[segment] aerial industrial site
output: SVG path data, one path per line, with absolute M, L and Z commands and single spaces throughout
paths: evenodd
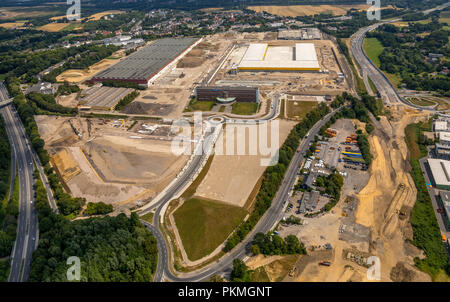
M 179 282 L 213 281 L 226 282 L 402 282 L 449 281 L 450 149 L 450 100 L 445 84 L 448 79 L 448 5 L 435 0 L 429 10 L 391 5 L 380 8 L 385 19 L 368 19 L 369 6 L 304 5 L 237 7 L 186 7 L 174 0 L 181 8 L 122 9 L 98 12 L 97 0 L 90 0 L 87 16 L 73 20 L 62 13 L 48 15 L 37 6 L 36 19 L 25 20 L 19 9 L 0 7 L 0 33 L 6 37 L 12 31 L 23 44 L 5 43 L 0 34 L 0 57 L 11 70 L 0 72 L 0 152 L 6 159 L 0 181 L 0 281 L 132 281 Z M 69 276 L 67 255 L 80 261 L 79 275 Z M 42 35 L 39 45 L 30 34 Z M 52 3 L 43 6 L 56 9 L 60 5 Z

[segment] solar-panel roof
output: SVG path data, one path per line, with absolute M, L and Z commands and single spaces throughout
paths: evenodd
M 165 38 L 154 42 L 128 57 L 122 61 L 97 74 L 93 79 L 98 80 L 148 80 L 162 69 L 183 52 L 197 40 L 196 38 Z

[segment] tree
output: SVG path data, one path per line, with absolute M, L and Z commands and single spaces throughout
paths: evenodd
M 253 255 L 257 255 L 261 253 L 259 246 L 255 244 L 254 243 L 251 247 L 251 251 Z
M 230 276 L 230 281 L 235 282 L 248 282 L 250 281 L 248 268 L 242 260 L 238 259 L 234 259 L 233 262 L 233 269 Z

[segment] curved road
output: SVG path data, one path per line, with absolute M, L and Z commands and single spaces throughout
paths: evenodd
M 363 76 L 364 82 L 367 83 L 367 77 L 370 77 L 381 96 L 384 103 L 388 105 L 402 103 L 408 106 L 423 110 L 435 112 L 436 110 L 415 105 L 405 101 L 398 93 L 396 89 L 381 70 L 371 61 L 364 51 L 363 46 L 363 42 L 366 35 L 369 32 L 384 24 L 395 22 L 401 20 L 401 18 L 396 18 L 396 19 L 384 21 L 361 29 L 356 33 L 354 35 L 351 46 L 352 53 L 359 65 Z M 423 11 L 424 14 L 428 14 L 434 11 L 443 9 L 450 6 L 450 2 L 447 3 L 434 8 Z M 372 89 L 368 86 L 369 91 Z
M 189 182 L 189 175 L 195 174 L 198 165 L 204 159 L 202 155 L 194 157 L 189 167 L 183 175 L 174 186 L 169 189 L 163 197 L 151 209 L 147 209 L 139 214 L 141 215 L 147 213 L 152 209 L 156 208 L 152 225 L 142 220 L 142 222 L 155 236 L 157 243 L 159 253 L 157 270 L 153 281 L 160 282 L 165 280 L 189 282 L 198 281 L 202 281 L 214 275 L 230 272 L 233 260 L 236 258 L 244 259 L 247 255 L 247 248 L 256 233 L 261 232 L 265 233 L 272 229 L 283 217 L 283 208 L 285 207 L 289 192 L 293 187 L 300 162 L 304 159 L 303 152 L 295 154 L 285 174 L 285 178 L 274 199 L 271 206 L 253 229 L 242 242 L 231 251 L 218 260 L 194 272 L 181 274 L 181 276 L 176 276 L 172 271 L 170 267 L 170 251 L 165 238 L 160 229 L 160 218 L 163 214 L 168 203 L 178 191 L 185 187 Z M 337 111 L 335 110 L 314 125 L 310 131 L 310 135 L 301 142 L 300 146 L 301 150 L 306 150 L 320 129 L 331 117 Z M 275 105 L 270 114 L 263 119 L 268 120 L 278 117 L 279 103 L 279 95 L 275 96 Z M 236 122 L 234 119 L 227 122 Z

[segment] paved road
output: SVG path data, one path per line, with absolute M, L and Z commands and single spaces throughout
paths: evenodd
M 205 280 L 214 275 L 218 275 L 230 272 L 232 265 L 232 261 L 236 258 L 244 259 L 247 254 L 248 246 L 256 233 L 261 232 L 265 233 L 272 229 L 280 220 L 283 216 L 283 209 L 286 205 L 289 193 L 293 187 L 300 162 L 304 159 L 303 152 L 309 148 L 309 144 L 314 140 L 314 136 L 318 133 L 320 129 L 331 117 L 337 111 L 333 111 L 311 129 L 309 137 L 302 141 L 300 147 L 302 152 L 296 153 L 289 166 L 282 184 L 273 201 L 271 206 L 259 222 L 242 243 L 237 246 L 230 252 L 217 261 L 197 271 L 177 276 L 173 273 L 170 267 L 170 252 L 166 241 L 159 227 L 159 220 L 168 202 L 173 199 L 174 194 L 186 185 L 187 177 L 179 181 L 176 186 L 171 189 L 153 208 L 157 208 L 154 216 L 153 225 L 144 222 L 148 229 L 154 233 L 157 240 L 159 254 L 157 271 L 153 280 L 159 282 L 166 280 L 188 282 Z M 275 108 L 266 118 L 271 119 L 277 117 L 279 108 L 277 102 Z M 190 168 L 194 169 L 195 162 L 200 163 L 202 159 L 195 158 Z M 274 97 L 278 102 L 278 96 Z
M 13 177 L 18 174 L 20 188 L 19 195 L 19 212 L 17 234 L 11 257 L 11 269 L 9 277 L 9 282 L 18 282 L 27 281 L 29 276 L 33 251 L 36 249 L 38 240 L 38 219 L 34 201 L 34 163 L 38 163 L 38 168 L 43 172 L 36 154 L 30 144 L 21 121 L 13 106 L 5 105 L 0 110 L 5 122 L 5 126 L 12 149 L 13 167 Z M 0 85 L 0 104 L 4 104 L 5 100 L 9 100 L 9 96 L 2 82 Z M 56 204 L 49 188 L 49 185 L 45 177 L 44 184 L 46 184 L 52 208 L 56 208 Z
M 15 122 L 14 113 L 9 106 L 1 108 L 1 113 L 5 121 L 5 125 L 17 164 L 17 173 L 19 180 L 20 187 L 19 194 L 19 211 L 17 235 L 12 254 L 11 256 L 12 260 L 9 281 L 14 282 L 26 281 L 28 278 L 31 264 L 32 254 L 36 247 L 38 232 L 38 227 L 37 214 L 32 201 L 34 200 L 33 177 L 33 162 L 31 152 L 25 140 L 21 139 L 23 136 L 22 129 Z
M 367 75 L 371 79 L 381 96 L 384 103 L 389 106 L 395 104 L 402 103 L 408 106 L 428 111 L 434 112 L 434 109 L 416 106 L 405 101 L 401 98 L 396 89 L 387 78 L 381 70 L 368 58 L 363 49 L 363 42 L 367 32 L 371 31 L 384 24 L 395 22 L 401 20 L 400 18 L 396 18 L 396 19 L 384 21 L 361 29 L 356 33 L 354 35 L 351 46 L 352 54 L 360 66 L 364 81 L 368 89 L 371 89 L 369 84 L 368 86 Z M 434 8 L 424 11 L 425 15 L 437 10 L 441 10 L 450 5 L 450 2 Z

